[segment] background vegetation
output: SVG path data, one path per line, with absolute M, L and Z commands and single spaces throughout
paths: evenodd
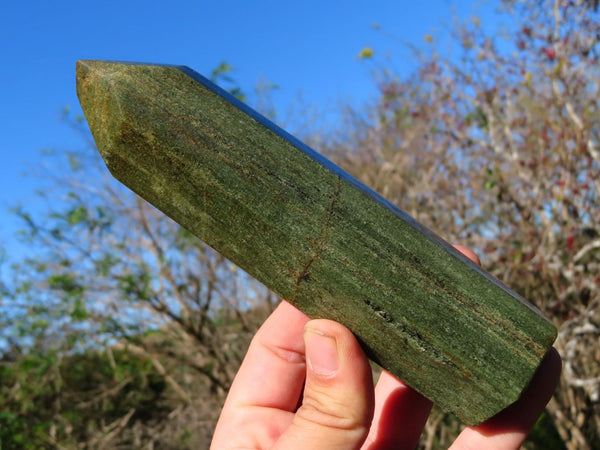
M 599 56 L 600 22 L 595 1 L 533 0 L 501 3 L 508 24 L 498 32 L 482 29 L 476 17 L 456 21 L 450 48 L 438 48 L 434 35 L 425 37 L 430 50 L 415 54 L 419 67 L 409 76 L 399 76 L 369 48 L 360 54 L 373 67 L 380 95 L 371 106 L 358 110 L 346 108 L 338 129 L 325 134 L 296 122 L 300 137 L 445 238 L 480 250 L 484 267 L 538 306 L 560 328 L 556 345 L 564 360 L 564 374 L 559 388 L 527 444 L 531 448 L 600 449 L 600 173 Z M 2 269 L 0 322 L 5 347 L 0 364 L 0 442 L 3 448 L 207 448 L 220 406 L 253 333 L 278 301 L 276 296 L 114 181 L 103 167 L 81 117 L 68 122 L 81 130 L 82 148 L 46 157 L 50 164 L 42 169 L 47 183 L 38 195 L 47 205 L 43 214 L 18 207 L 13 211 L 23 220 L 22 238 L 34 249 L 32 256 Z M 455 419 L 436 410 L 430 417 L 420 448 L 446 448 L 461 427 Z M 228 65 L 217 68 L 213 76 L 241 96 L 241 91 L 228 77 Z

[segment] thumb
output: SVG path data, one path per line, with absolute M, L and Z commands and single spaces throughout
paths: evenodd
M 308 322 L 304 330 L 307 372 L 302 404 L 296 412 L 292 424 L 280 438 L 275 448 L 296 449 L 319 448 L 338 449 L 359 449 L 367 437 L 373 415 L 374 403 L 374 392 L 371 368 L 367 359 L 354 335 L 345 327 L 333 321 L 321 319 Z

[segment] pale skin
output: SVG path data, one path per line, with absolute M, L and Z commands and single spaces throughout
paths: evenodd
M 431 402 L 384 370 L 374 388 L 369 362 L 353 334 L 341 324 L 325 319 L 312 320 L 284 300 L 265 322 L 254 337 L 229 393 L 215 431 L 211 448 L 215 450 L 228 449 L 369 449 L 410 449 L 415 448 L 431 409 Z M 554 392 L 560 376 L 561 361 L 557 351 L 552 349 L 541 364 L 531 384 L 518 402 L 482 424 L 464 429 L 452 445 L 451 449 L 482 450 L 493 449 L 506 450 L 519 448 Z M 466 247 L 455 247 L 478 264 L 478 257 Z

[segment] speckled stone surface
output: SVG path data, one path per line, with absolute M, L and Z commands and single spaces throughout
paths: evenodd
M 329 318 L 341 322 L 354 332 L 371 359 L 468 424 L 480 423 L 514 402 L 526 387 L 557 334 L 555 328 L 530 305 L 417 222 L 345 172 L 201 76 L 185 67 L 90 61 L 77 62 L 77 92 L 95 141 L 111 173 L 128 187 L 313 318 Z

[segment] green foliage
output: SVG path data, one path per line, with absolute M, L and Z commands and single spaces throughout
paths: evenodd
M 125 298 L 135 301 L 140 300 L 146 301 L 150 299 L 152 295 L 151 283 L 152 279 L 148 266 L 142 264 L 137 267 L 135 272 L 128 273 L 117 277 L 118 281 L 118 286 Z
M 99 276 L 104 277 L 108 276 L 112 269 L 120 263 L 120 260 L 112 253 L 107 252 L 107 253 L 103 255 L 99 258 L 94 261 L 95 269 Z
M 544 412 L 540 417 L 524 444 L 524 448 L 528 449 L 553 450 L 561 450 L 566 449 L 564 442 L 559 434 L 553 421 L 547 412 Z
M 126 350 L 112 351 L 112 358 L 105 352 L 88 352 L 61 358 L 56 356 L 37 353 L 19 356 L 14 360 L 3 360 L 0 369 L 0 441 L 3 448 L 47 448 L 52 442 L 50 436 L 54 436 L 54 445 L 72 445 L 98 433 L 102 434 L 103 424 L 110 424 L 134 412 L 130 420 L 144 423 L 164 419 L 172 407 L 168 405 L 170 395 L 164 376 L 159 374 L 148 359 L 135 356 Z
M 369 46 L 365 47 L 360 51 L 359 56 L 360 59 L 369 59 L 373 57 L 374 55 L 374 49 L 371 47 L 367 47 Z
M 52 274 L 48 279 L 48 284 L 50 289 L 63 291 L 68 295 L 79 296 L 85 291 L 85 287 L 78 282 L 74 276 L 70 273 Z
M 66 220 L 69 225 L 73 226 L 83 222 L 88 219 L 88 210 L 83 206 L 81 205 L 74 208 L 67 212 Z
M 465 117 L 465 123 L 468 125 L 475 124 L 479 128 L 485 131 L 488 129 L 488 118 L 482 109 L 477 106 L 473 111 L 469 112 Z
M 51 423 L 43 418 L 52 414 L 54 401 L 57 391 L 61 386 L 60 381 L 56 376 L 56 357 L 52 355 L 36 355 L 32 354 L 20 357 L 17 362 L 10 363 L 4 362 L 0 368 L 0 428 L 0 442 L 3 448 L 45 448 L 47 444 L 47 438 Z
M 74 303 L 74 307 L 70 314 L 71 318 L 75 320 L 82 320 L 86 319 L 90 316 L 87 310 L 86 305 L 82 299 L 78 298 Z
M 242 101 L 246 101 L 246 96 L 242 89 L 236 82 L 234 78 L 230 74 L 235 70 L 230 64 L 223 60 L 216 68 L 212 70 L 210 80 L 215 83 L 221 85 L 231 94 L 235 97 Z

